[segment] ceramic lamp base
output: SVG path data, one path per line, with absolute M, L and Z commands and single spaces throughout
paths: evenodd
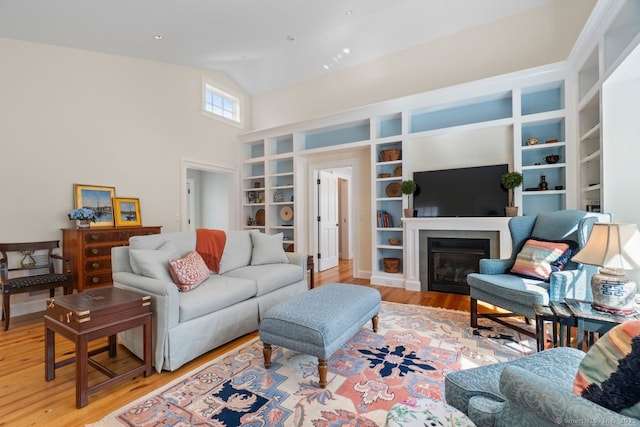
M 617 314 L 631 314 L 635 312 L 635 305 L 634 301 L 636 293 L 636 283 L 632 281 L 626 276 L 622 270 L 606 269 L 602 268 L 599 274 L 592 276 L 591 283 L 593 298 L 593 308 Z

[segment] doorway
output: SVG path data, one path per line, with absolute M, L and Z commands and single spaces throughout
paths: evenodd
M 233 189 L 237 187 L 237 170 L 203 163 L 187 161 L 182 161 L 182 199 L 181 220 L 177 217 L 176 222 L 181 221 L 181 231 L 195 230 L 197 228 L 211 228 L 227 230 L 238 228 L 237 209 L 236 205 L 237 196 Z
M 312 210 L 316 221 L 313 227 L 313 248 L 317 256 L 318 271 L 325 271 L 331 268 L 337 267 L 340 259 L 353 259 L 352 243 L 354 239 L 352 201 L 355 170 L 355 160 L 348 160 L 318 165 L 312 165 L 314 189 L 313 194 L 314 205 Z

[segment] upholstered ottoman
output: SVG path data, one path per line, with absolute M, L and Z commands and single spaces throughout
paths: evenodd
M 259 335 L 264 347 L 265 367 L 269 368 L 271 364 L 271 346 L 276 345 L 317 357 L 320 388 L 325 388 L 327 383 L 327 359 L 357 333 L 368 320 L 372 320 L 373 331 L 377 332 L 378 313 L 380 308 L 381 297 L 377 290 L 362 286 L 336 283 L 321 286 L 277 304 L 268 310 L 259 327 Z

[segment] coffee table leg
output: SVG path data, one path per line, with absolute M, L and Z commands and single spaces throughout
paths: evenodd
M 88 342 L 86 336 L 78 336 L 76 339 L 76 408 L 82 408 L 88 404 Z
M 45 326 L 45 377 L 46 381 L 52 381 L 55 377 L 55 332 L 51 329 Z
M 108 345 L 109 349 L 108 351 L 109 357 L 115 357 L 117 353 L 117 349 L 116 346 L 117 344 L 116 335 L 110 335 L 108 338 Z
M 377 332 L 378 330 L 378 323 L 379 317 L 377 313 L 372 319 L 372 324 L 373 332 Z
M 264 364 L 266 368 L 270 368 L 271 364 L 271 362 L 272 348 L 270 344 L 264 343 L 263 346 Z
M 326 388 L 327 382 L 327 371 L 328 369 L 327 364 L 327 360 L 325 359 L 318 359 L 319 384 L 321 388 Z

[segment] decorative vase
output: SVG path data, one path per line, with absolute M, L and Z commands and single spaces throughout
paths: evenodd
M 518 207 L 516 206 L 508 206 L 506 207 L 505 208 L 505 213 L 506 217 L 513 217 L 517 216 L 518 212 Z
M 79 229 L 86 229 L 90 228 L 90 220 L 76 220 L 76 228 Z
M 414 209 L 404 209 L 404 217 L 407 218 L 412 218 L 414 215 Z

